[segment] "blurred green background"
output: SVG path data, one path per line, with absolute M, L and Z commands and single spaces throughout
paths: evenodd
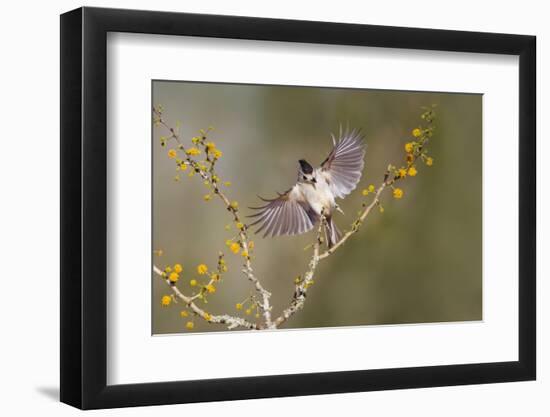
M 358 233 L 341 249 L 321 263 L 303 310 L 294 315 L 283 327 L 292 328 L 482 320 L 482 96 L 477 94 L 435 93 L 377 90 L 153 81 L 153 104 L 163 104 L 165 122 L 173 126 L 180 120 L 182 136 L 188 144 L 201 128 L 216 127 L 209 137 L 224 153 L 217 167 L 222 179 L 233 182 L 228 195 L 239 202 L 243 212 L 250 213 L 245 207 L 258 205 L 257 194 L 270 198 L 277 191 L 283 192 L 295 183 L 299 158 L 305 158 L 313 164 L 320 164 L 331 149 L 330 132 L 336 132 L 340 124 L 363 128 L 367 145 L 364 173 L 358 188 L 339 204 L 346 214 L 334 217 L 341 230 L 349 228 L 363 199 L 360 190 L 371 183 L 378 186 L 388 163 L 402 164 L 405 143 L 412 140 L 410 131 L 421 124 L 422 106 L 436 105 L 436 132 L 428 147 L 435 162 L 430 169 L 420 162 L 417 177 L 405 179 L 399 186 L 406 192 L 401 200 L 394 200 L 388 191 L 383 198 L 384 214 L 374 211 Z M 184 173 L 180 182 L 174 182 L 175 163 L 167 157 L 168 147 L 161 147 L 159 138 L 167 132 L 162 128 L 153 128 L 153 249 L 163 249 L 164 254 L 152 260 L 161 267 L 179 262 L 185 267 L 177 287 L 190 294 L 189 279 L 198 277 L 195 267 L 202 262 L 214 268 L 219 250 L 227 252 L 224 242 L 235 233 L 224 230 L 231 218 L 218 200 L 203 202 L 207 190 L 198 177 L 188 178 Z M 294 290 L 293 279 L 305 271 L 311 251 L 302 250 L 314 239 L 314 231 L 304 235 L 262 239 L 259 234 L 253 238 L 256 244 L 254 264 L 256 274 L 272 293 L 273 315 L 277 316 L 290 302 Z M 240 256 L 227 253 L 228 271 L 215 294 L 209 296 L 206 309 L 213 314 L 225 313 L 238 314 L 234 305 L 251 294 L 251 286 L 241 272 Z M 187 332 L 184 319 L 180 317 L 182 303 L 163 308 L 160 304 L 161 296 L 171 293 L 164 281 L 152 276 L 153 334 Z M 218 331 L 226 328 L 196 319 L 194 331 Z

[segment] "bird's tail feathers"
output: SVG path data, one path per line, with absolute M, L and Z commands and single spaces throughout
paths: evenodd
M 331 217 L 326 220 L 328 221 L 327 222 L 325 228 L 325 236 L 329 249 L 335 245 L 341 238 L 342 234 Z

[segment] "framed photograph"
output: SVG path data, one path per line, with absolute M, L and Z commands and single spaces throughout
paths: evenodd
M 535 259 L 536 234 L 535 37 L 528 36 L 195 14 L 90 8 L 85 7 L 61 15 L 61 401 L 85 409 L 533 380 L 536 374 Z

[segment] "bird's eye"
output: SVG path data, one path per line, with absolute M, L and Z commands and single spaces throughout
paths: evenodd
M 303 180 L 307 180 L 306 176 L 303 176 Z

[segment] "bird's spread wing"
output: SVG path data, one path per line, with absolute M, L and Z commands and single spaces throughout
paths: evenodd
M 296 184 L 293 188 L 273 199 L 264 199 L 260 197 L 266 204 L 260 207 L 250 207 L 258 212 L 248 217 L 256 217 L 256 221 L 248 226 L 260 225 L 255 234 L 264 231 L 263 237 L 272 236 L 301 234 L 311 230 L 318 219 L 316 213 L 312 210 L 304 199 Z
M 332 136 L 334 147 L 326 159 L 321 165 L 321 172 L 327 180 L 334 195 L 339 198 L 343 198 L 355 189 L 361 177 L 364 164 L 365 149 L 360 131 L 355 129 L 351 131 L 340 132 L 338 141 Z

